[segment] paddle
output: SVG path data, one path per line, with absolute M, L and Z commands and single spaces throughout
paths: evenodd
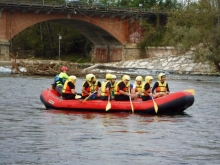
M 130 93 L 130 87 L 129 90 L 129 97 L 132 110 L 132 113 L 134 113 L 134 110 L 131 98 Z
M 76 94 L 75 97 L 75 99 L 80 99 L 82 96 Z
M 183 91 L 188 92 L 192 94 L 193 96 L 195 93 L 194 89 L 187 89 Z
M 154 100 L 153 96 L 152 95 L 153 105 L 154 103 L 154 107 L 156 114 L 158 111 L 158 107 L 155 101 Z
M 98 91 L 95 91 L 92 93 L 82 101 L 84 102 L 90 98 L 88 97 L 90 97 L 95 93 Z
M 111 109 L 110 96 L 108 98 L 108 102 L 106 106 L 106 110 L 107 112 L 110 108 Z

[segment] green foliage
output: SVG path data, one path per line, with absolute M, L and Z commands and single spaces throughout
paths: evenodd
M 158 17 L 157 15 L 157 19 L 155 27 L 154 25 L 153 27 L 152 23 L 143 23 L 143 26 L 145 30 L 145 34 L 143 39 L 142 40 L 138 45 L 138 47 L 142 50 L 140 51 L 145 51 L 145 48 L 149 46 L 162 46 L 162 43 L 165 32 L 165 27 L 160 25 L 159 15 Z
M 13 47 L 14 51 L 23 50 L 32 50 L 34 51 L 34 55 L 37 59 L 38 58 L 40 57 L 46 59 L 44 58 L 57 59 L 58 57 L 59 51 L 58 47 L 59 47 L 59 33 L 62 37 L 62 39 L 60 39 L 60 50 L 61 54 L 73 54 L 71 53 L 77 54 L 81 56 L 86 56 L 90 50 L 92 45 L 90 41 L 87 39 L 81 34 L 74 29 L 62 25 L 57 23 L 46 21 L 48 22 L 42 22 L 26 29 L 13 38 Z
M 164 38 L 164 45 L 170 45 L 175 46 L 180 49 L 185 51 L 189 50 L 193 47 L 195 50 L 195 58 L 200 61 L 209 60 L 215 63 L 219 68 L 220 58 L 219 38 L 220 36 L 220 27 L 218 15 L 219 15 L 217 7 L 215 4 L 215 0 L 210 1 L 208 0 L 201 0 L 197 3 L 193 2 L 194 3 L 189 3 L 181 8 L 172 12 L 168 18 L 166 34 Z

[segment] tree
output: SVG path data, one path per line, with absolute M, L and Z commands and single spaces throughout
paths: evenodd
M 218 4 L 216 0 L 201 0 L 197 2 L 188 2 L 188 4 L 174 11 L 169 15 L 167 24 L 166 28 L 166 34 L 164 38 L 164 45 L 173 45 L 182 50 L 186 51 L 192 49 L 190 48 L 195 48 L 195 55 L 196 59 L 202 61 L 209 60 L 215 63 L 219 68 L 220 58 L 220 32 L 219 19 L 218 14 L 219 16 Z

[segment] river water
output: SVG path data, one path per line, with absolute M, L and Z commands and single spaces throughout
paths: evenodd
M 199 165 L 220 165 L 220 105 L 219 100 L 220 92 L 220 77 L 208 76 L 180 76 L 169 75 L 167 78 L 171 91 L 175 91 L 194 88 L 195 92 L 195 103 L 182 114 L 174 115 L 146 115 L 122 113 L 101 113 L 73 112 L 53 110 L 46 110 L 40 100 L 40 93 L 46 88 L 50 87 L 53 77 L 31 76 L 0 74 L 0 137 L 0 165 L 33 165 L 37 164 L 42 165 L 73 165 L 71 164 L 84 165 L 90 164 L 99 165 L 126 165 L 130 164 L 141 165 L 151 164 L 160 165 L 180 164 Z M 77 86 L 81 88 L 83 77 L 77 80 Z

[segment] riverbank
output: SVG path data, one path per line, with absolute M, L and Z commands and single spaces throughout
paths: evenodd
M 220 75 L 220 73 L 217 68 L 214 64 L 207 61 L 205 62 L 196 62 L 191 54 L 187 54 L 180 56 L 166 56 L 154 57 L 142 59 L 125 61 L 106 63 L 98 63 L 94 64 L 92 63 L 78 64 L 69 62 L 69 67 L 76 67 L 81 71 L 77 71 L 77 75 L 83 75 L 89 73 L 95 73 L 98 77 L 100 74 L 104 74 L 108 72 L 114 72 L 112 73 L 122 74 L 126 73 L 130 74 L 130 72 L 137 71 L 139 75 L 145 75 L 149 74 L 154 75 L 158 74 L 158 72 L 165 72 L 171 74 L 176 74 L 199 75 Z M 46 64 L 44 65 L 53 64 L 57 64 L 61 65 L 66 63 L 65 61 L 53 60 L 43 60 L 17 59 L 16 63 L 20 63 L 21 61 L 26 64 L 34 64 L 38 63 L 39 65 Z M 0 66 L 5 66 L 9 64 L 11 65 L 11 61 L 0 61 Z

